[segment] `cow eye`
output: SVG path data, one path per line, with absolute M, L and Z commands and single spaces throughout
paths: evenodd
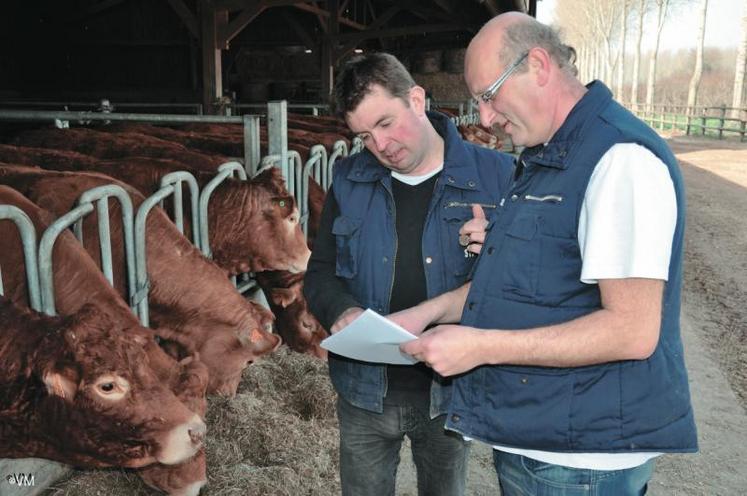
M 99 387 L 102 391 L 107 393 L 112 392 L 115 388 L 115 384 L 112 382 L 107 382 L 109 383 L 104 383 L 99 385 Z
M 281 207 L 285 207 L 285 202 L 284 200 L 280 200 L 279 202 L 279 206 Z

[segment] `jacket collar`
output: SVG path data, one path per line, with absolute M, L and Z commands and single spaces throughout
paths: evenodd
M 521 154 L 521 158 L 525 163 L 561 169 L 567 169 L 572 162 L 573 155 L 580 145 L 589 125 L 594 121 L 593 117 L 599 114 L 612 100 L 612 93 L 601 81 L 593 81 L 586 86 L 588 90 L 573 108 L 562 125 L 556 132 L 548 143 L 525 149 Z
M 436 131 L 444 140 L 444 164 L 442 175 L 446 184 L 453 187 L 469 190 L 480 190 L 479 177 L 474 157 L 468 153 L 467 146 L 459 134 L 455 126 L 447 116 L 438 112 L 428 111 L 427 116 Z M 360 160 L 355 160 L 347 176 L 349 180 L 356 182 L 374 182 L 390 177 L 390 170 L 380 164 L 376 158 L 366 149 L 362 149 Z

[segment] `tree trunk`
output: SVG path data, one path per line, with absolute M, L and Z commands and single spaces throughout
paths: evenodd
M 669 0 L 656 0 L 657 6 L 657 29 L 654 46 L 653 50 L 650 57 L 647 83 L 646 100 L 646 109 L 649 111 L 653 110 L 653 104 L 655 89 L 655 80 L 656 66 L 661 33 L 666 15 Z
M 704 41 L 708 0 L 702 0 L 700 24 L 696 49 L 696 55 L 695 66 L 689 87 L 687 105 L 689 112 L 697 103 L 697 95 L 703 70 L 703 57 Z
M 637 40 L 634 60 L 633 75 L 631 91 L 631 102 L 633 108 L 637 110 L 638 95 L 639 75 L 641 55 L 641 43 L 643 35 L 643 24 L 646 6 L 646 0 L 639 0 L 638 5 L 638 27 Z
M 743 96 L 745 73 L 747 69 L 747 0 L 744 1 L 742 16 L 741 38 L 738 50 L 735 70 L 735 74 L 733 94 L 732 107 L 739 108 L 743 105 Z M 739 118 L 739 111 L 735 110 L 731 112 L 735 118 Z
M 622 101 L 624 98 L 623 94 L 624 82 L 625 60 L 625 52 L 627 29 L 627 24 L 630 4 L 630 0 L 624 0 L 622 16 L 622 23 L 620 33 L 619 63 L 617 74 L 616 89 L 615 93 L 617 98 Z

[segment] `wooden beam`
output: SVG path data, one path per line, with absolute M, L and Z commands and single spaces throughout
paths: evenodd
M 215 103 L 222 95 L 222 80 L 221 51 L 218 47 L 217 42 L 217 35 L 219 20 L 223 15 L 216 12 L 207 2 L 203 7 L 201 14 L 201 37 L 202 71 L 202 100 L 204 111 L 208 114 L 213 114 L 215 111 Z M 222 12 L 227 15 L 226 10 Z
M 328 26 L 328 33 L 324 38 L 322 45 L 321 64 L 321 97 L 324 101 L 331 95 L 334 83 L 334 75 L 333 71 L 336 60 L 336 46 L 337 42 L 335 38 L 339 33 L 339 24 L 338 20 L 339 4 L 339 0 L 328 0 L 327 4 L 329 9 Z
M 255 0 L 214 0 L 213 3 L 215 10 L 226 10 L 230 12 L 241 10 L 252 6 L 255 2 Z M 264 2 L 268 8 L 276 7 L 289 6 L 300 3 L 305 3 L 305 0 L 264 0 Z
M 338 35 L 336 39 L 340 41 L 346 41 L 351 40 L 351 43 L 357 43 L 365 39 L 378 38 L 385 38 L 409 35 L 412 34 L 455 31 L 476 31 L 480 26 L 473 26 L 448 23 L 442 24 L 427 24 L 412 26 L 383 29 L 375 31 L 369 30 L 358 33 L 347 33 Z
M 179 17 L 194 38 L 199 38 L 200 34 L 199 31 L 199 27 L 197 19 L 190 9 L 184 4 L 183 0 L 166 0 Z
M 218 46 L 224 47 L 249 24 L 267 8 L 267 2 L 260 0 L 252 0 L 250 4 L 236 17 L 219 32 L 217 40 Z
M 109 9 L 122 3 L 126 0 L 103 0 L 78 11 L 69 16 L 62 19 L 60 23 L 74 22 Z
M 282 15 L 285 20 L 288 24 L 298 36 L 304 45 L 309 49 L 317 47 L 317 41 L 313 39 L 311 35 L 307 31 L 301 23 L 287 11 L 283 11 Z
M 394 5 L 396 6 L 391 7 L 381 14 L 369 27 L 369 29 L 360 33 L 354 33 L 338 36 L 334 43 L 343 42 L 347 39 L 339 37 L 341 36 L 364 36 L 360 38 L 355 38 L 346 45 L 340 48 L 339 52 L 341 56 L 352 51 L 360 40 L 374 38 L 377 36 L 368 36 L 365 34 L 377 30 L 385 24 L 395 15 L 402 10 L 402 6 Z M 405 4 L 409 2 L 401 2 L 401 4 Z
M 330 14 L 330 10 L 322 9 L 313 5 L 304 3 L 294 5 L 295 8 L 315 14 L 329 18 Z M 340 17 L 338 12 L 338 20 L 339 24 L 343 24 L 348 26 L 359 30 L 363 30 L 368 27 L 364 25 L 352 20 L 345 17 Z

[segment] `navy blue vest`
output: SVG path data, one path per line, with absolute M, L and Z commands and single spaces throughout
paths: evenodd
M 526 169 L 512 185 L 494 219 L 477 265 L 462 317 L 462 324 L 483 328 L 518 330 L 568 321 L 601 309 L 599 286 L 579 282 L 582 263 L 577 238 L 579 214 L 591 173 L 603 154 L 616 143 L 637 143 L 647 148 L 666 164 L 675 187 L 678 214 L 663 304 L 663 315 L 659 342 L 653 354 L 646 360 L 624 361 L 574 368 L 511 366 L 481 366 L 455 379 L 447 427 L 485 442 L 520 448 L 562 452 L 696 451 L 697 442 L 679 327 L 681 275 L 685 203 L 682 179 L 674 156 L 660 137 L 612 99 L 610 91 L 601 83 L 595 81 L 548 144 L 525 150 L 520 158 Z
M 365 150 L 335 164 L 332 189 L 341 213 L 334 221 L 332 228 L 337 248 L 336 275 L 344 281 L 349 291 L 364 308 L 371 308 L 382 314 L 388 314 L 394 275 L 394 265 L 398 242 L 413 242 L 413 240 L 397 240 L 395 218 L 396 213 L 391 188 L 390 170 L 381 166 L 370 152 Z M 428 116 L 438 133 L 444 138 L 445 150 L 444 166 L 430 201 L 421 242 L 428 299 L 466 283 L 474 258 L 465 257 L 463 248 L 458 243 L 458 229 L 472 217 L 471 203 L 484 203 L 488 215 L 494 210 L 510 181 L 513 161 L 510 156 L 463 142 L 452 122 L 443 115 L 429 112 Z M 329 359 L 330 377 L 337 392 L 351 404 L 371 411 L 382 412 L 386 387 L 385 366 L 330 355 Z M 431 416 L 446 413 L 449 389 L 444 381 L 434 381 L 431 391 Z

